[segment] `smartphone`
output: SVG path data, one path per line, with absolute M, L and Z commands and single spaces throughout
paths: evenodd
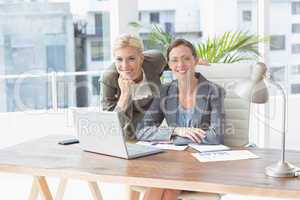
M 74 138 L 73 139 L 69 139 L 63 140 L 58 142 L 58 144 L 63 145 L 67 145 L 79 143 L 79 140 Z

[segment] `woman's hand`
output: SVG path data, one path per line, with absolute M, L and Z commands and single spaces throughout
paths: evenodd
M 124 111 L 128 107 L 130 94 L 130 90 L 131 86 L 134 82 L 131 80 L 126 80 L 121 78 L 121 75 L 118 79 L 118 84 L 120 88 L 121 92 L 120 97 L 118 101 L 117 105 L 120 109 Z
M 174 130 L 172 135 L 178 135 L 176 136 L 184 137 L 188 138 L 194 142 L 199 143 L 201 143 L 205 137 L 205 133 L 202 129 L 198 128 L 179 127 L 176 127 Z

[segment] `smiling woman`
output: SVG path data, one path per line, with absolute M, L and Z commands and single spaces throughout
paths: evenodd
M 120 117 L 121 125 L 128 139 L 135 139 L 135 129 L 136 125 L 143 117 L 145 109 L 147 110 L 154 96 L 158 94 L 159 89 L 158 89 L 161 84 L 160 77 L 166 63 L 162 54 L 154 51 L 143 52 L 143 44 L 139 37 L 129 34 L 125 34 L 118 37 L 115 42 L 113 48 L 114 63 L 104 72 L 101 83 L 101 89 L 102 93 L 101 98 L 101 102 L 103 110 L 110 111 L 114 110 L 118 112 Z
M 163 86 L 160 91 L 160 96 L 154 99 L 149 109 L 146 113 L 142 122 L 138 124 L 138 130 L 136 136 L 138 140 L 155 141 L 171 140 L 175 143 L 189 143 L 193 142 L 209 144 L 218 144 L 223 143 L 224 121 L 224 89 L 217 85 L 207 80 L 199 73 L 195 73 L 195 68 L 198 62 L 194 47 L 189 41 L 182 39 L 177 39 L 171 43 L 167 51 L 167 57 L 170 68 L 177 79 Z M 165 118 L 169 127 L 158 127 Z

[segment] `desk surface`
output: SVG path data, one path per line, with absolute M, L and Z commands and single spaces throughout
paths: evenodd
M 92 181 L 123 183 L 140 186 L 172 188 L 176 189 L 222 193 L 230 193 L 276 197 L 300 198 L 300 178 L 276 178 L 268 177 L 263 173 L 266 166 L 279 160 L 280 155 L 279 151 L 267 149 L 255 149 L 250 151 L 262 157 L 259 159 L 204 163 L 200 163 L 187 151 L 167 151 L 159 154 L 132 160 L 126 160 L 82 151 L 78 145 L 71 145 L 67 146 L 57 145 L 58 140 L 69 138 L 66 136 L 50 136 L 31 141 L 0 150 L 0 171 L 27 174 L 39 176 L 71 177 L 77 179 L 82 179 Z M 287 159 L 300 167 L 300 152 L 290 150 L 287 154 Z

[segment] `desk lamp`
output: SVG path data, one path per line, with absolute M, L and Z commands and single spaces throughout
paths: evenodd
M 249 101 L 253 103 L 266 103 L 268 100 L 268 91 L 264 80 L 267 69 L 265 63 L 257 63 L 253 68 L 250 80 L 243 81 L 237 84 L 235 88 L 235 93 L 240 97 Z M 283 98 L 283 117 L 282 121 L 283 121 L 282 139 L 281 156 L 281 160 L 277 163 L 266 167 L 265 172 L 268 176 L 275 177 L 293 177 L 297 176 L 297 167 L 294 166 L 285 161 L 285 146 L 286 124 L 286 96 L 284 88 L 278 83 L 268 78 L 267 82 L 276 87 L 280 92 Z

